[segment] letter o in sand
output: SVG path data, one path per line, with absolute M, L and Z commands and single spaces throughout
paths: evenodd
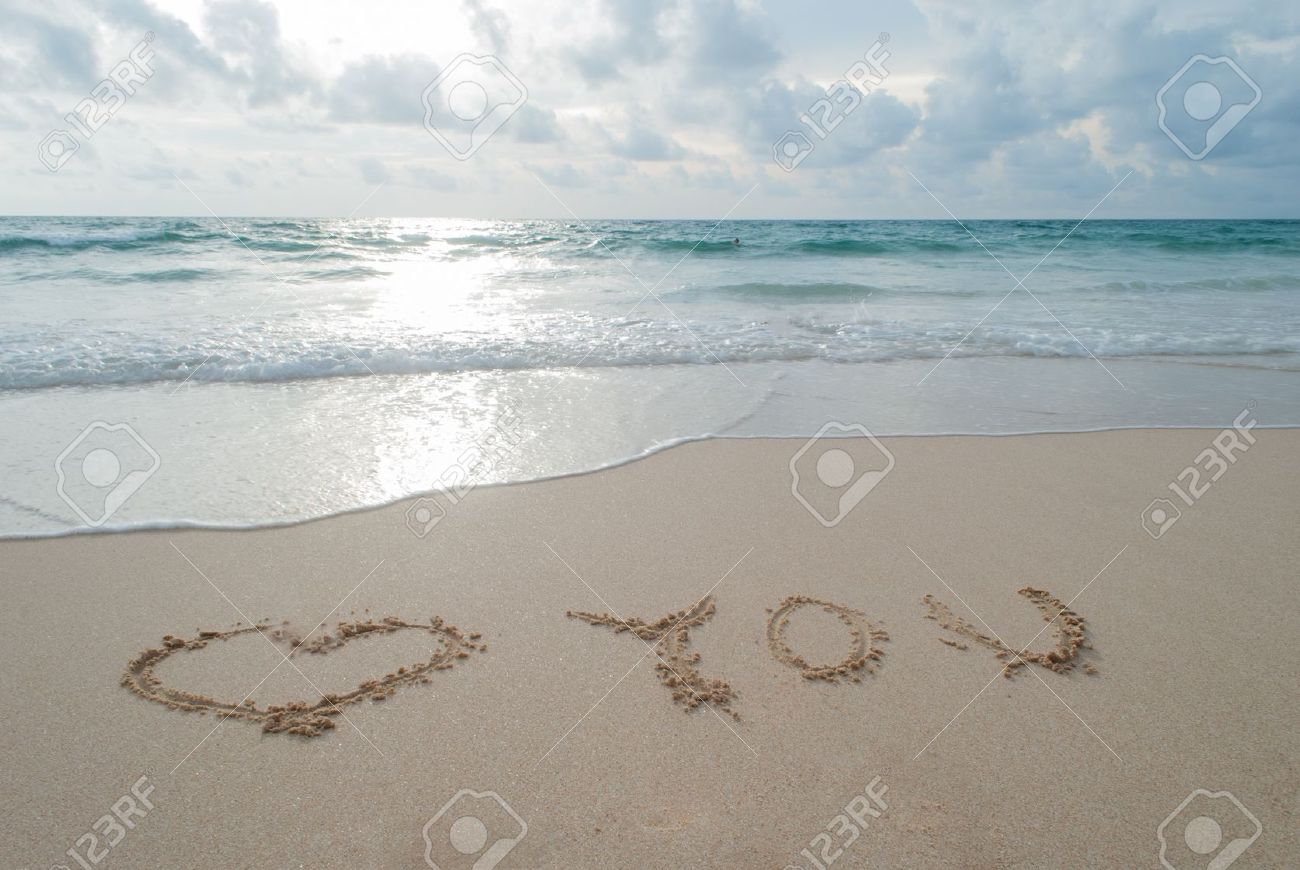
M 835 682 L 845 678 L 860 683 L 859 671 L 875 672 L 872 663 L 881 659 L 884 651 L 876 644 L 889 639 L 887 633 L 874 627 L 863 612 L 846 606 L 807 596 L 790 596 L 783 600 L 768 620 L 766 635 L 770 652 L 779 661 L 799 671 L 805 679 Z M 826 612 L 835 615 L 850 630 L 851 648 L 843 661 L 826 665 L 812 665 L 791 649 L 785 637 L 791 614 L 805 606 L 819 606 Z

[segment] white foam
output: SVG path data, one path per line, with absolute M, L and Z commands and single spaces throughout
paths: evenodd
M 269 339 L 245 332 L 220 341 L 201 337 L 177 345 L 122 333 L 83 335 L 75 346 L 50 349 L 45 335 L 27 337 L 0 349 L 0 390 L 188 381 L 257 383 L 379 375 L 410 375 L 468 371 L 698 365 L 817 360 L 850 363 L 994 356 L 1060 358 L 1180 357 L 1300 354 L 1300 334 L 1284 323 L 1198 334 L 1091 328 L 1065 330 L 990 328 L 961 340 L 965 324 L 950 323 L 937 327 L 895 321 L 825 322 L 804 319 L 793 322 L 794 329 L 779 333 L 762 326 L 718 328 L 696 327 L 689 335 L 673 324 L 636 322 L 603 328 L 557 329 L 549 340 L 525 336 L 517 345 L 503 335 L 447 338 L 411 336 L 406 343 L 377 344 L 360 336 L 352 343 L 309 336 Z

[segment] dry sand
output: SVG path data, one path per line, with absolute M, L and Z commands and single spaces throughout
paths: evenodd
M 1233 867 L 1297 867 L 1297 566 L 1300 561 L 1300 430 L 1254 430 L 1258 441 L 1157 541 L 1141 529 L 1139 514 L 1212 441 L 1214 430 L 884 440 L 897 465 L 835 528 L 825 528 L 791 495 L 788 462 L 802 442 L 773 439 L 692 443 L 595 475 L 473 491 L 422 539 L 407 529 L 404 504 L 285 528 L 247 532 L 157 531 L 0 543 L 6 609 L 3 654 L 5 801 L 0 857 L 8 867 L 77 866 L 92 828 L 106 867 L 426 867 L 426 825 L 460 789 L 497 793 L 511 809 L 471 794 L 427 828 L 438 867 L 472 866 L 448 841 L 507 850 L 522 818 L 528 831 L 497 867 L 806 867 L 826 849 L 837 867 L 1159 867 L 1158 827 L 1195 789 L 1230 792 L 1263 827 Z M 1199 814 L 1216 818 L 1226 839 L 1249 838 L 1254 826 L 1227 798 L 1198 798 Z M 1186 811 L 1167 828 L 1185 860 Z M 447 829 L 469 807 L 485 826 Z

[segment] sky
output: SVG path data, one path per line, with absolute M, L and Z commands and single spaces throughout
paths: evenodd
M 719 218 L 1300 217 L 1300 4 L 1290 1 L 1038 0 L 1032 4 L 973 0 L 664 0 L 424 0 L 280 0 L 0 0 L 0 143 L 0 214 Z

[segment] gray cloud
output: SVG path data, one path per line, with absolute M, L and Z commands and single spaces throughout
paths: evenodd
M 364 181 L 369 184 L 378 184 L 390 182 L 393 177 L 383 162 L 374 157 L 365 157 L 357 160 L 357 166 Z
M 612 137 L 609 148 L 611 154 L 637 161 L 658 161 L 673 160 L 683 157 L 686 153 L 684 148 L 670 137 L 648 127 L 637 121 L 632 121 L 627 126 L 624 132 Z
M 548 184 L 559 187 L 576 188 L 582 188 L 591 186 L 594 180 L 592 175 L 579 169 L 568 161 L 541 165 L 528 164 L 527 169 L 539 177 Z
M 0 42 L 5 54 L 5 68 L 10 75 L 16 72 L 34 83 L 57 87 L 85 88 L 102 76 L 93 34 L 79 28 L 16 8 L 4 9 L 4 34 Z
M 349 65 L 328 89 L 327 101 L 330 119 L 342 122 L 367 122 L 397 124 L 422 124 L 424 111 L 420 95 L 437 74 L 438 68 L 430 59 L 415 54 L 385 57 L 368 57 L 358 63 Z
M 530 102 L 523 105 L 509 121 L 504 129 L 506 134 L 517 142 L 536 144 L 558 142 L 564 137 L 554 110 L 540 108 Z
M 690 7 L 683 39 L 687 47 L 686 55 L 691 80 L 701 84 L 747 80 L 767 71 L 782 57 L 762 16 L 732 0 L 697 0 Z
M 465 9 L 469 16 L 471 27 L 478 36 L 486 41 L 494 53 L 501 54 L 506 50 L 510 31 L 509 19 L 501 12 L 488 6 L 481 0 L 462 0 Z
M 605 5 L 604 29 L 598 37 L 571 50 L 569 60 L 587 82 L 596 85 L 624 77 L 629 68 L 642 67 L 662 61 L 669 53 L 670 41 L 661 30 L 661 22 L 678 6 L 674 0 L 666 3 L 651 3 L 644 0 L 610 0 Z
M 292 53 L 280 38 L 279 17 L 274 5 L 260 0 L 209 0 L 204 20 L 210 34 L 213 49 L 225 59 L 233 75 L 245 85 L 244 92 L 250 106 L 255 107 L 278 103 L 289 97 L 320 92 L 320 83 L 295 61 Z

